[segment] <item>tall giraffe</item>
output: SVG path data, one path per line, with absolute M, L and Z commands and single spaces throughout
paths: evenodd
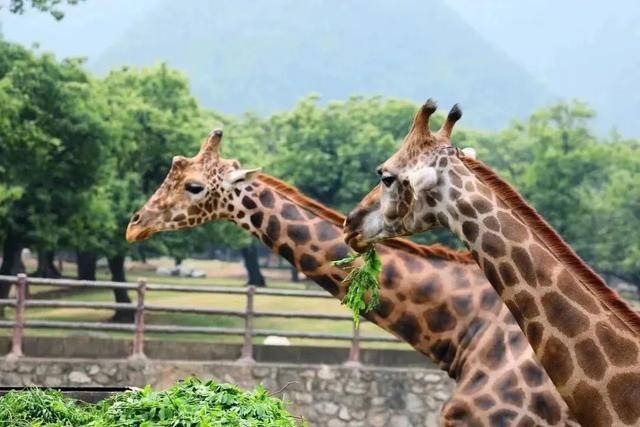
M 442 410 L 444 425 L 574 425 L 567 407 L 537 360 L 512 316 L 468 256 L 436 246 L 425 247 L 401 240 L 392 240 L 379 247 L 383 265 L 379 308 L 367 316 L 371 321 L 409 343 L 455 379 L 458 387 Z M 247 230 L 340 300 L 345 295 L 344 272 L 328 263 L 346 255 L 348 251 L 342 233 L 343 215 L 329 209 L 275 178 L 253 171 L 242 170 L 237 161 L 223 159 L 218 152 L 222 133 L 214 130 L 194 158 L 175 157 L 165 181 L 145 205 L 132 219 L 127 230 L 128 241 L 142 240 L 161 230 L 174 230 L 218 219 L 230 220 Z
M 640 425 L 640 319 L 575 253 L 517 192 L 485 165 L 473 158 L 472 154 L 450 146 L 451 131 L 462 113 L 455 105 L 442 128 L 434 134 L 429 129 L 429 117 L 437 108 L 431 99 L 420 109 L 401 149 L 378 168 L 382 182 L 369 193 L 351 213 L 345 224 L 345 232 L 350 245 L 359 250 L 374 242 L 395 236 L 412 234 L 438 227 L 448 227 L 465 243 L 490 282 L 516 318 L 542 364 L 573 413 L 583 426 Z

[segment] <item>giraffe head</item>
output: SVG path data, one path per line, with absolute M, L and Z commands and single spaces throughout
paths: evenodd
M 160 231 L 191 227 L 216 219 L 230 219 L 235 211 L 233 199 L 239 188 L 244 188 L 258 173 L 260 169 L 242 170 L 238 161 L 225 159 L 220 156 L 219 147 L 223 133 L 219 128 L 211 132 L 203 143 L 199 152 L 195 157 L 190 158 L 175 156 L 168 174 L 162 184 L 144 206 L 132 218 L 127 228 L 126 237 L 129 242 L 141 241 Z
M 416 113 L 412 127 L 405 139 L 401 148 L 377 169 L 381 181 L 358 205 L 349 215 L 345 223 L 345 232 L 346 240 L 355 250 L 360 251 L 377 241 L 393 237 L 413 234 L 435 228 L 443 225 L 433 207 L 442 190 L 439 186 L 446 185 L 446 179 L 442 179 L 440 166 L 445 166 L 446 162 L 437 165 L 436 160 L 444 150 L 456 150 L 451 147 L 450 138 L 454 125 L 460 118 L 462 113 L 458 106 L 454 105 L 441 128 L 436 132 L 432 132 L 429 127 L 429 118 L 436 110 L 436 103 L 430 99 Z M 464 149 L 462 155 L 474 156 L 473 149 Z

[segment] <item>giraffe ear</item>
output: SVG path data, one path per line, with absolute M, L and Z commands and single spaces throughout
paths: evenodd
M 461 150 L 465 157 L 469 157 L 473 159 L 476 159 L 476 151 L 474 148 L 468 147 Z
M 408 173 L 405 179 L 409 181 L 408 182 L 414 197 L 417 201 L 419 193 L 434 188 L 438 181 L 438 177 L 435 168 L 431 167 L 421 167 L 423 168 L 418 168 Z
M 253 178 L 261 172 L 262 168 L 256 168 L 254 169 L 241 169 L 232 171 L 227 174 L 224 180 L 223 184 L 226 189 L 230 189 L 236 184 L 240 182 L 244 182 L 252 180 Z

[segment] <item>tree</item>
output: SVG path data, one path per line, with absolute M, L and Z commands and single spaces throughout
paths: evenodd
M 16 14 L 24 14 L 27 8 L 30 7 L 40 11 L 41 12 L 45 12 L 50 14 L 57 20 L 61 20 L 64 16 L 64 12 L 58 8 L 60 5 L 64 3 L 71 5 L 75 5 L 84 0 L 10 0 L 9 9 L 10 12 Z M 0 3 L 0 9 L 3 7 Z

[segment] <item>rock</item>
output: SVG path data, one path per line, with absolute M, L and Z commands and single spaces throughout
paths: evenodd
M 341 406 L 339 412 L 338 411 L 338 416 L 341 420 L 348 421 L 351 419 L 351 416 L 347 407 L 345 406 Z
M 264 378 L 270 375 L 271 371 L 271 369 L 267 367 L 255 367 L 252 369 L 252 373 L 255 378 Z
M 100 372 L 100 367 L 97 365 L 90 365 L 87 370 L 87 373 L 90 375 L 95 375 Z
M 390 420 L 389 425 L 395 427 L 410 427 L 410 425 L 408 417 L 404 415 L 393 415 Z
M 438 383 L 442 382 L 442 378 L 440 375 L 434 374 L 425 374 L 422 380 L 428 383 Z
M 82 384 L 86 384 L 91 382 L 91 380 L 84 372 L 78 371 L 72 371 L 69 375 L 68 380 L 72 383 Z
M 285 337 L 273 335 L 269 335 L 264 339 L 263 344 L 266 345 L 286 346 L 290 346 L 290 341 Z
M 327 427 L 344 427 L 345 425 L 346 424 L 342 421 L 338 419 L 332 419 L 327 423 Z
M 338 411 L 338 405 L 332 402 L 321 402 L 317 407 L 317 411 L 322 414 L 327 415 L 335 415 Z
M 359 395 L 364 394 L 366 393 L 368 388 L 366 384 L 364 384 L 361 382 L 350 381 L 346 384 L 345 389 L 346 393 L 350 394 Z
M 320 369 L 318 370 L 317 377 L 323 380 L 331 380 L 335 378 L 335 373 L 333 369 L 332 369 L 327 365 L 322 365 Z
M 424 402 L 416 394 L 412 393 L 407 393 L 405 397 L 406 409 L 411 412 L 423 412 L 425 408 Z

